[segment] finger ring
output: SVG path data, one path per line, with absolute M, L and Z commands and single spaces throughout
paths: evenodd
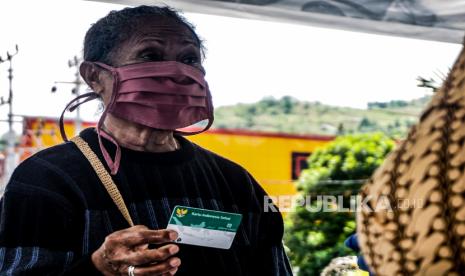
M 135 276 L 134 272 L 135 268 L 134 266 L 130 265 L 128 268 L 128 276 Z

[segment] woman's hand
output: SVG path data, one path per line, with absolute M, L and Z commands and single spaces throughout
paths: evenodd
M 121 230 L 108 235 L 100 248 L 93 253 L 91 259 L 96 268 L 106 276 L 113 275 L 128 275 L 128 266 L 135 266 L 134 275 L 138 276 L 147 275 L 174 275 L 176 272 L 181 262 L 179 258 L 171 257 L 179 251 L 179 246 L 172 244 L 165 245 L 156 249 L 149 249 L 148 244 L 160 244 L 174 241 L 177 237 L 177 232 L 170 230 L 151 230 L 144 226 L 140 225 Z

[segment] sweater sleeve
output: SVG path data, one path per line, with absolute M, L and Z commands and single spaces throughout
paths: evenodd
M 5 192 L 0 202 L 0 275 L 99 275 L 90 260 L 90 256 L 81 256 L 80 251 L 82 240 L 81 234 L 83 226 L 79 213 L 66 195 L 66 190 L 59 187 L 66 187 L 65 179 L 59 177 L 59 173 L 51 171 L 50 167 L 43 166 L 33 160 L 27 160 L 18 167 L 6 187 Z
M 257 253 L 254 255 L 258 258 L 254 260 L 257 275 L 265 275 L 282 276 L 293 275 L 291 267 L 282 242 L 284 229 L 282 216 L 277 206 L 272 203 L 267 194 L 263 189 L 256 181 L 253 177 L 249 175 L 252 185 L 251 204 L 256 206 L 252 209 L 258 208 L 260 213 L 257 225 L 258 230 Z

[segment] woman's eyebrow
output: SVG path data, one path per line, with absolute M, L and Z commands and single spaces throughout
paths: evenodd
M 134 39 L 135 42 L 139 44 L 144 43 L 150 44 L 154 42 L 161 44 L 165 44 L 166 42 L 163 36 L 161 35 L 152 34 L 150 35 L 139 36 Z M 189 37 L 183 36 L 179 39 L 179 43 L 183 45 L 188 45 L 190 44 L 199 47 L 198 42 Z
M 199 46 L 198 48 L 197 44 L 193 43 L 185 43 L 180 46 L 180 51 L 183 52 L 187 50 L 193 50 L 197 52 L 199 52 Z
M 196 46 L 198 46 L 198 43 L 190 38 L 186 38 L 186 37 L 182 39 L 181 42 L 183 44 L 192 44 Z
M 156 35 L 152 34 L 153 35 L 148 35 L 140 36 L 136 37 L 135 42 L 139 43 L 143 43 L 148 42 L 146 43 L 156 42 L 164 45 L 165 41 L 160 35 Z

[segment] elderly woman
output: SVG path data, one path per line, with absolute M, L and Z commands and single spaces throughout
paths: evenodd
M 97 127 L 82 131 L 78 139 L 41 151 L 22 163 L 16 170 L 7 186 L 1 206 L 0 243 L 0 274 L 57 275 L 172 275 L 176 273 L 182 275 L 291 275 L 291 270 L 282 245 L 283 223 L 280 213 L 264 211 L 264 191 L 246 170 L 234 163 L 190 142 L 182 136 L 185 127 L 207 119 L 206 130 L 213 120 L 212 104 L 202 65 L 202 43 L 191 24 L 169 7 L 141 6 L 112 12 L 94 24 L 87 32 L 84 44 L 84 61 L 80 68 L 81 74 L 93 92 L 81 96 L 82 102 L 69 105 L 70 109 L 91 99 L 100 98 L 105 108 Z M 179 233 L 166 229 L 172 210 L 177 205 L 242 214 L 242 220 L 230 250 L 174 243 Z M 109 192 L 103 184 L 118 187 Z

